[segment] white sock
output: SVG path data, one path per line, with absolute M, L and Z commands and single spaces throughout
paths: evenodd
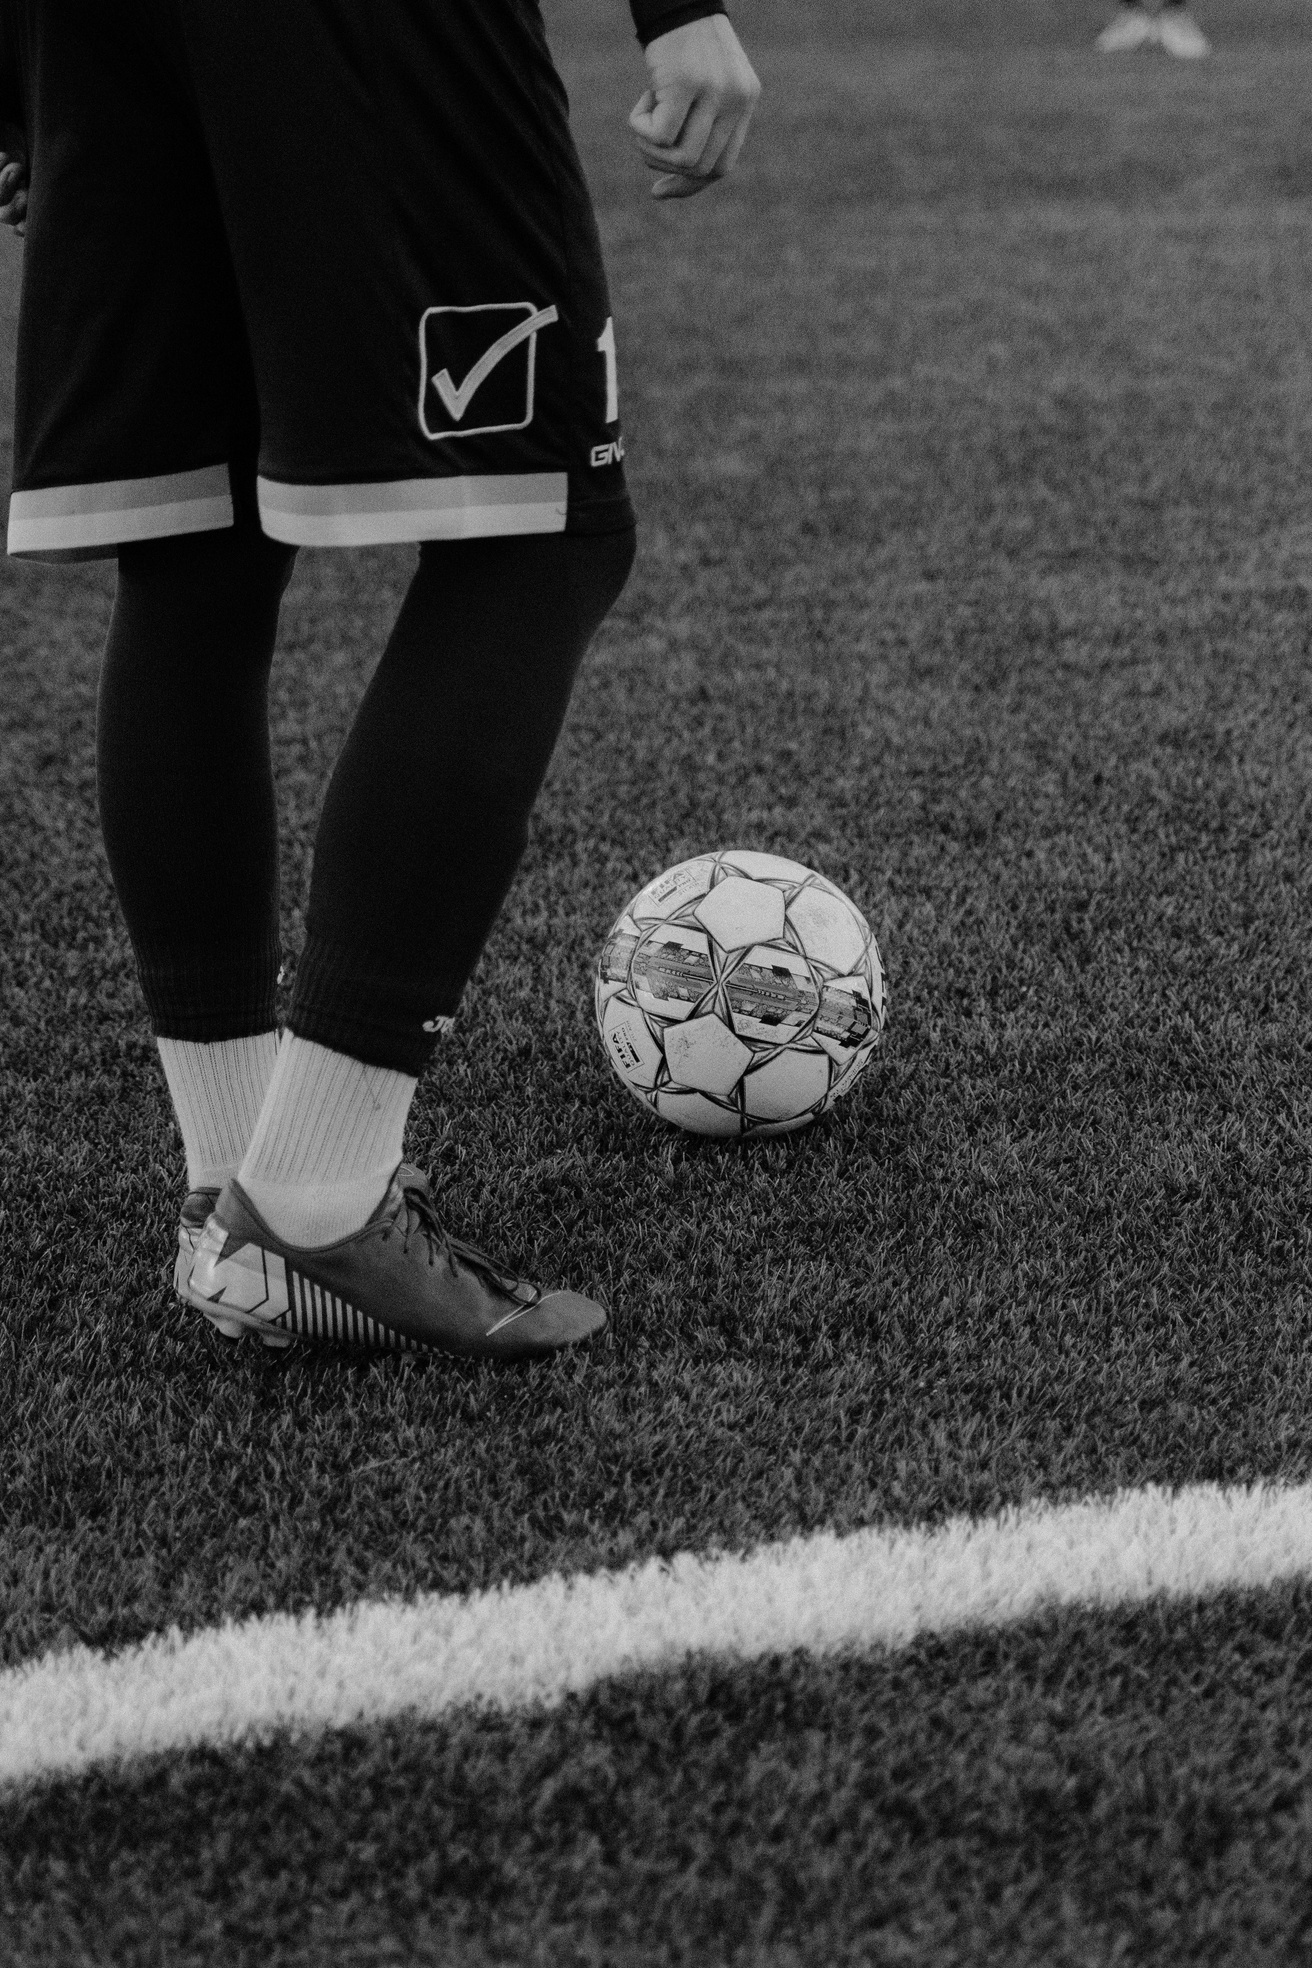
M 289 1244 L 314 1248 L 353 1234 L 369 1220 L 402 1157 L 403 1130 L 418 1078 L 391 1069 L 376 1067 L 298 1037 L 289 1030 L 284 1033 L 264 1102 L 237 1175 L 241 1186 L 270 1228 Z
M 156 1042 L 185 1149 L 189 1189 L 220 1188 L 239 1166 L 253 1132 L 276 1061 L 279 1032 L 272 1030 L 252 1036 L 209 1043 L 158 1038 Z

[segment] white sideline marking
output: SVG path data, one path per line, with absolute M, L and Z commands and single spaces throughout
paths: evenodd
M 428 1595 L 415 1602 L 364 1602 L 328 1616 L 271 1615 L 182 1636 L 175 1629 L 112 1657 L 82 1647 L 41 1658 L 0 1674 L 0 1783 L 15 1783 L 195 1745 L 230 1745 L 371 1722 L 406 1712 L 433 1718 L 458 1707 L 552 1705 L 610 1675 L 673 1665 L 694 1652 L 745 1660 L 801 1649 L 817 1655 L 906 1644 L 919 1634 L 1011 1622 L 1066 1604 L 1109 1606 L 1262 1586 L 1312 1572 L 1312 1484 L 1288 1487 L 1145 1489 L 1065 1506 L 1036 1505 L 984 1520 L 955 1519 L 936 1529 L 869 1529 L 842 1537 L 825 1533 L 764 1547 L 743 1557 L 687 1554 L 614 1573 L 548 1578 L 465 1596 Z

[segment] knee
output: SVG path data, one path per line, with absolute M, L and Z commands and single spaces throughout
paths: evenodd
M 202 601 L 207 610 L 237 621 L 258 621 L 276 613 L 295 567 L 296 549 L 267 538 L 257 527 L 239 527 L 125 543 L 118 548 L 119 584 L 134 593 L 155 597 L 170 607 L 185 607 L 189 602 Z
M 571 536 L 568 543 L 574 558 L 574 584 L 581 601 L 581 612 L 598 625 L 618 599 L 628 580 L 636 559 L 636 529 L 632 527 L 617 533 Z

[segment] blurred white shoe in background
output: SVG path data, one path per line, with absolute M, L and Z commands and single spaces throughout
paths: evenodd
M 1155 41 L 1158 37 L 1158 20 L 1143 5 L 1126 3 L 1119 8 L 1117 14 L 1097 38 L 1095 45 L 1101 53 L 1129 52 Z
M 1164 8 L 1158 17 L 1158 37 L 1163 47 L 1173 56 L 1183 59 L 1199 59 L 1210 54 L 1210 44 L 1198 23 L 1184 6 Z

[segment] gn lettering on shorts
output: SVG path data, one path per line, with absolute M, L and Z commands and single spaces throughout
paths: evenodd
M 616 343 L 612 316 L 608 317 L 605 327 L 595 345 L 605 362 L 606 396 L 605 422 L 610 425 L 619 421 Z M 621 462 L 625 454 L 623 439 L 619 437 L 609 442 L 591 447 L 590 458 L 591 467 L 598 468 Z

